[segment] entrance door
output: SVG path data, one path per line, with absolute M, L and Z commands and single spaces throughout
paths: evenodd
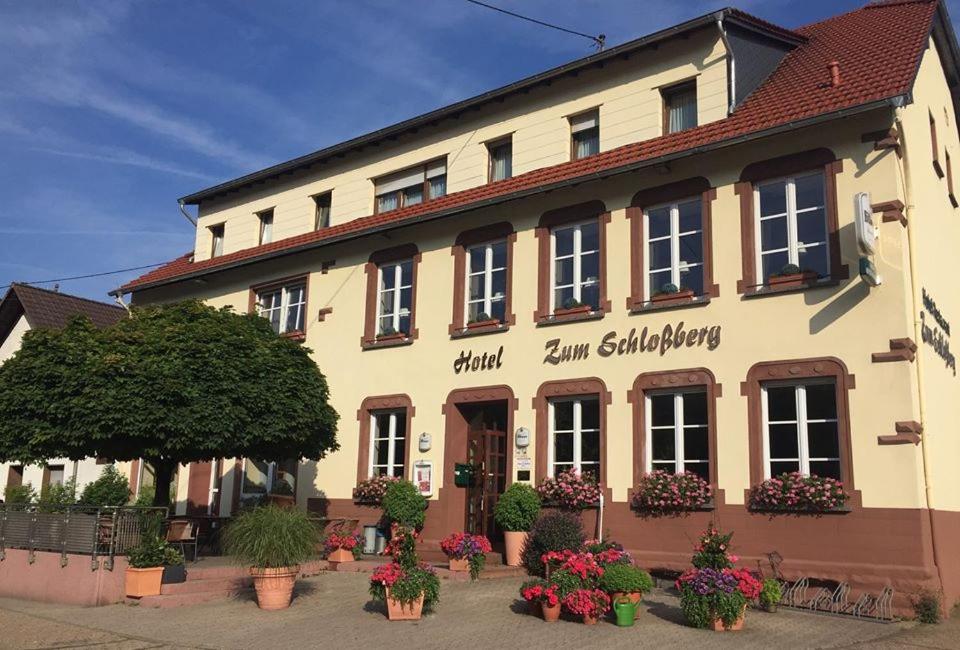
M 475 430 L 471 429 L 468 433 L 467 460 L 475 469 L 473 485 L 468 490 L 465 531 L 474 534 L 483 534 L 493 541 L 503 536 L 496 528 L 493 517 L 493 511 L 499 496 L 505 490 L 506 484 L 507 439 L 505 431 L 484 426 Z

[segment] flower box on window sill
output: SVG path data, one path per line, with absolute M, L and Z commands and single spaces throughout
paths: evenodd
M 549 501 L 545 500 L 541 502 L 541 507 L 545 508 L 560 509 L 567 509 L 573 512 L 577 512 L 583 510 L 599 509 L 600 505 L 599 500 L 586 504 L 581 508 L 575 508 L 571 509 L 567 508 L 561 503 L 557 501 Z
M 299 342 L 303 342 L 305 339 L 305 332 L 301 331 L 295 331 L 291 332 L 288 332 L 281 334 L 282 337 L 291 340 Z
M 817 282 L 819 277 L 817 273 L 813 271 L 804 271 L 799 273 L 795 273 L 778 275 L 771 275 L 768 279 L 768 286 L 773 289 L 782 288 L 788 288 L 808 286 Z
M 774 515 L 794 515 L 798 516 L 807 515 L 812 516 L 849 514 L 853 511 L 851 507 L 845 505 L 837 508 L 819 509 L 780 507 L 760 507 L 747 504 L 747 510 L 752 513 Z
M 397 332 L 395 333 L 378 335 L 375 340 L 378 343 L 389 343 L 403 341 L 408 336 L 403 332 Z
M 590 313 L 593 309 L 591 305 L 585 304 L 587 305 L 581 305 L 565 308 L 558 308 L 554 310 L 554 316 L 558 318 L 577 315 L 585 315 Z
M 694 298 L 694 292 L 690 289 L 687 289 L 672 293 L 667 293 L 663 292 L 655 294 L 651 297 L 651 303 L 661 305 L 676 304 L 688 302 L 692 301 Z
M 467 329 L 471 331 L 483 329 L 492 329 L 497 328 L 500 324 L 499 319 L 494 319 L 496 318 L 479 321 L 475 321 L 471 322 L 466 325 Z

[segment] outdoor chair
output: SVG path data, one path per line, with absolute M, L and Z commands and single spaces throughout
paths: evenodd
M 186 558 L 186 548 L 192 547 L 193 551 L 191 561 L 196 562 L 198 553 L 198 538 L 196 532 L 196 526 L 194 522 L 186 520 L 172 520 L 169 525 L 166 537 L 167 542 L 172 545 L 177 546 Z

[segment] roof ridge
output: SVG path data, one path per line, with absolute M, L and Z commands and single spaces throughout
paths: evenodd
M 96 305 L 118 310 L 122 310 L 123 308 L 115 304 L 66 293 L 32 285 L 33 284 L 22 282 L 12 282 L 9 289 L 13 290 L 20 288 L 43 292 L 58 297 L 78 300 L 90 303 Z

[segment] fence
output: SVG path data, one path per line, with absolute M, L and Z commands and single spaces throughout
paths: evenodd
M 90 555 L 92 569 L 97 567 L 99 557 L 106 557 L 106 568 L 112 569 L 114 555 L 124 555 L 128 549 L 139 544 L 144 530 L 155 527 L 158 533 L 167 513 L 167 508 L 67 506 L 54 512 L 46 512 L 33 505 L 0 505 L 0 561 L 4 560 L 6 548 L 29 550 L 31 563 L 36 551 L 59 552 L 61 556 L 61 565 L 66 566 L 69 554 Z

